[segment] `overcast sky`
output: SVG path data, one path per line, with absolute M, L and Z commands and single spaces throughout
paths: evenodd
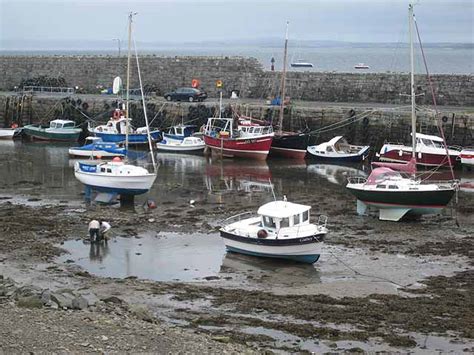
M 13 41 L 18 44 L 41 40 L 84 41 L 104 40 L 112 42 L 112 38 L 126 39 L 127 14 L 130 10 L 137 11 L 135 34 L 137 41 L 159 41 L 182 42 L 283 37 L 286 19 L 290 21 L 290 38 L 294 40 L 331 40 L 361 42 L 400 42 L 406 40 L 407 24 L 407 0 L 202 0 L 124 0 L 120 1 L 104 0 L 0 0 L 0 48 L 8 49 Z M 474 0 L 419 0 L 414 10 L 425 42 L 473 42 Z

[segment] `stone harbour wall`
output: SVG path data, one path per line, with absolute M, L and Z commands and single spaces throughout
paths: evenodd
M 190 86 L 193 79 L 200 80 L 202 88 L 207 91 L 210 97 L 218 97 L 219 93 L 215 85 L 216 79 L 224 82 L 223 95 L 228 98 L 232 91 L 238 91 L 241 98 L 271 98 L 277 96 L 279 91 L 281 73 L 264 71 L 262 66 L 255 58 L 231 57 L 172 57 L 144 56 L 139 59 L 143 82 L 159 95 L 181 86 Z M 404 94 L 409 94 L 409 75 L 398 73 L 341 73 L 301 72 L 289 71 L 287 77 L 287 95 L 295 99 L 314 101 L 343 102 L 363 102 L 404 104 L 408 102 Z M 97 93 L 99 88 L 110 88 L 114 77 L 121 76 L 125 81 L 127 59 L 123 57 L 105 56 L 0 56 L 0 90 L 7 91 L 12 90 L 24 80 L 44 75 L 51 77 L 63 77 L 69 87 L 79 87 L 82 93 Z M 463 106 L 474 106 L 474 75 L 433 75 L 432 80 L 434 84 L 436 98 L 438 105 Z M 417 104 L 432 104 L 431 94 L 425 75 L 416 75 Z M 132 58 L 132 69 L 131 88 L 138 87 L 135 58 Z

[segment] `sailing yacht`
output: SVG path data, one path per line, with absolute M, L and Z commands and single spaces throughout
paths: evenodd
M 114 193 L 122 195 L 138 195 L 148 192 L 156 179 L 157 175 L 157 171 L 152 145 L 152 138 L 150 133 L 141 77 L 137 51 L 135 45 L 135 54 L 143 106 L 146 125 L 146 132 L 153 165 L 153 172 L 150 172 L 145 168 L 131 164 L 117 157 L 110 162 L 76 162 L 74 167 L 75 171 L 75 177 L 86 186 L 91 188 L 100 192 Z M 126 107 L 125 113 L 128 118 L 129 106 L 130 63 L 131 55 L 131 38 L 133 17 L 134 13 L 129 13 L 128 44 L 127 78 Z M 128 124 L 129 120 L 126 120 L 125 135 L 126 150 L 128 151 L 129 135 L 130 130 Z
M 411 105 L 412 127 L 412 140 L 411 159 L 407 164 L 393 163 L 373 163 L 378 167 L 373 170 L 367 179 L 358 177 L 348 178 L 347 188 L 357 199 L 357 210 L 358 214 L 364 214 L 369 205 L 379 209 L 379 219 L 383 220 L 398 221 L 407 214 L 418 216 L 437 213 L 448 205 L 455 192 L 456 186 L 453 182 L 436 183 L 432 182 L 426 184 L 415 178 L 417 160 L 416 147 L 417 143 L 416 126 L 415 95 L 414 68 L 413 27 L 414 20 L 413 5 L 409 5 L 410 60 L 411 66 Z M 403 177 L 399 170 L 410 174 L 410 177 Z M 448 154 L 447 148 L 443 139 L 446 154 Z
M 310 136 L 306 133 L 286 132 L 283 131 L 283 120 L 285 100 L 286 79 L 287 61 L 288 39 L 288 21 L 287 23 L 284 50 L 284 59 L 282 72 L 280 104 L 278 130 L 275 132 L 270 151 L 271 155 L 297 159 L 303 159 L 305 158 Z

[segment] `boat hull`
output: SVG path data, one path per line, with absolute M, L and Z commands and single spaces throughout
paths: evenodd
M 148 192 L 156 179 L 156 174 L 149 174 L 138 176 L 119 176 L 101 175 L 97 173 L 88 173 L 75 168 L 75 176 L 80 182 L 96 191 L 114 193 L 126 195 L 139 195 Z
M 454 189 L 439 190 L 433 191 L 371 191 L 355 188 L 348 185 L 347 188 L 357 199 L 368 205 L 371 205 L 380 208 L 407 208 L 411 210 L 411 212 L 420 214 L 435 213 L 444 208 L 450 201 L 455 193 Z
M 370 148 L 371 147 L 367 146 L 362 150 L 357 153 L 351 154 L 341 154 L 335 153 L 332 155 L 324 155 L 311 151 L 310 146 L 308 149 L 308 157 L 312 159 L 320 161 L 333 162 L 359 162 L 363 161 L 367 158 Z
M 126 141 L 126 134 L 119 134 L 102 132 L 94 132 L 95 136 L 100 137 L 104 142 L 123 143 Z M 128 140 L 129 144 L 148 144 L 148 134 L 128 134 Z M 150 134 L 152 141 L 157 141 L 161 139 L 161 131 L 151 131 Z
M 205 143 L 213 153 L 227 157 L 245 158 L 259 160 L 266 160 L 272 143 L 272 136 L 268 137 L 244 139 L 239 139 L 217 138 L 206 135 L 203 136 Z
M 309 140 L 310 136 L 306 134 L 288 133 L 281 134 L 275 134 L 272 143 L 270 153 L 271 151 L 271 156 L 277 156 L 301 160 L 304 160 L 306 156 Z
M 14 134 L 15 136 L 16 129 L 4 128 L 0 128 L 0 139 L 13 139 Z
M 417 165 L 423 166 L 434 167 L 441 166 L 448 167 L 449 163 L 445 152 L 439 154 L 422 152 L 417 154 L 417 160 L 416 158 Z M 393 162 L 397 162 L 401 163 L 408 162 L 412 159 L 412 153 L 411 149 L 392 149 L 384 150 L 383 147 L 379 157 L 381 161 Z M 458 155 L 450 155 L 451 165 L 454 166 L 458 161 Z
M 279 239 L 263 239 L 249 238 L 226 232 L 221 230 L 221 236 L 228 250 L 234 252 L 255 256 L 291 260 L 311 264 L 319 260 L 323 243 L 324 233 L 307 237 L 299 238 L 292 238 L 291 240 Z
M 461 164 L 466 166 L 473 167 L 474 167 L 474 150 L 462 150 L 460 154 Z
M 82 130 L 80 129 L 71 129 L 72 132 L 49 132 L 44 128 L 36 126 L 28 125 L 23 128 L 23 132 L 32 139 L 42 140 L 49 141 L 71 141 L 69 142 L 77 141 Z

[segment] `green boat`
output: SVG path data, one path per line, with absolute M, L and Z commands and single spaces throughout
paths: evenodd
M 64 120 L 58 119 L 50 122 L 50 126 L 44 126 L 35 124 L 31 125 L 26 125 L 23 130 L 26 135 L 33 139 L 52 141 L 77 141 L 81 132 L 82 132 L 82 128 L 78 128 L 73 121 L 69 120 Z

